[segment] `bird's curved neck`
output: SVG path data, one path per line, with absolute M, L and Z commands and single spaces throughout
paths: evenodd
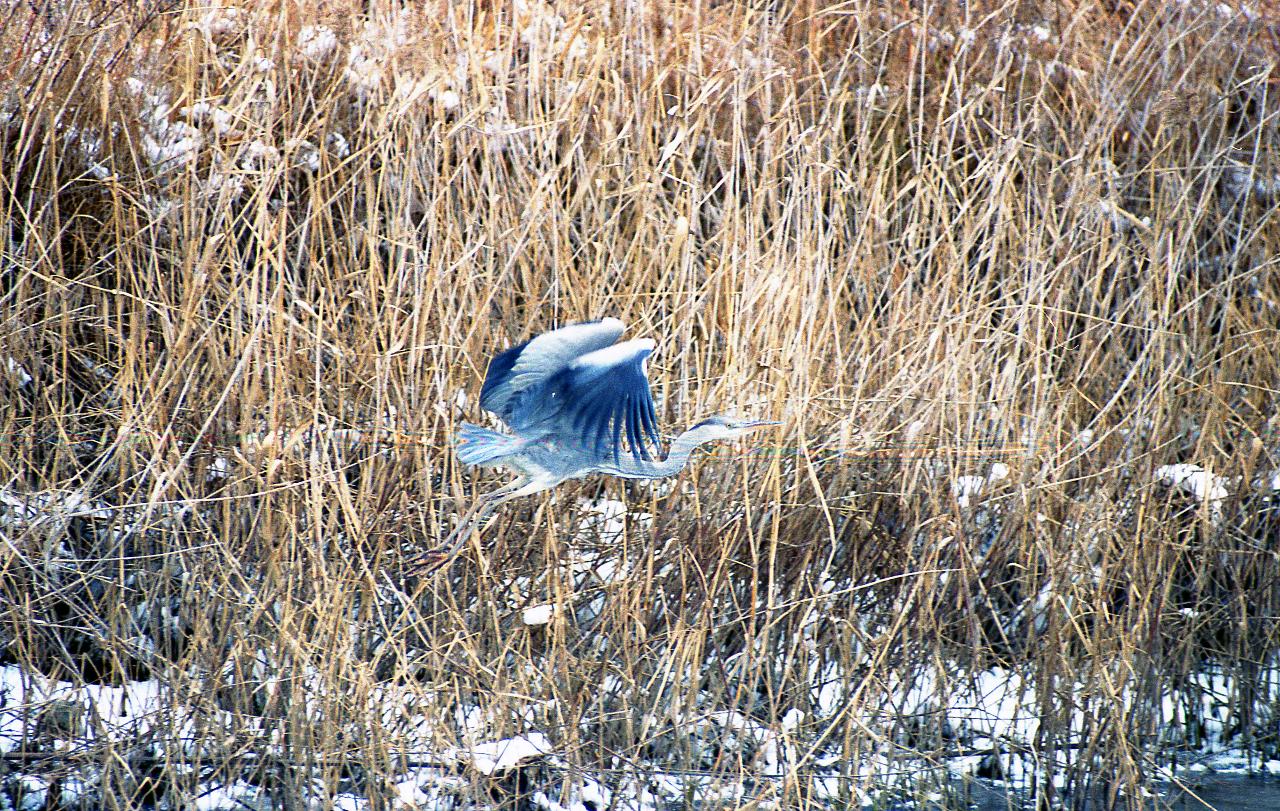
M 630 454 L 615 467 L 606 470 L 610 474 L 627 478 L 664 478 L 680 472 L 686 465 L 694 449 L 703 444 L 716 439 L 697 427 L 684 432 L 672 441 L 667 458 L 657 461 L 636 460 Z

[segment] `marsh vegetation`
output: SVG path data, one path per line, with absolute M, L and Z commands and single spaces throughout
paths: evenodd
M 33 0 L 0 11 L 0 706 L 0 808 L 390 808 L 964 807 L 963 779 L 1002 780 L 1035 806 L 1149 808 L 1152 782 L 1191 764 L 1280 771 L 1280 497 L 1277 20 L 1266 8 L 1216 2 L 621 2 L 308 0 L 136 3 Z M 556 324 L 606 316 L 660 341 L 649 367 L 661 423 L 670 434 L 724 408 L 784 421 L 768 448 L 718 447 L 667 486 L 590 479 L 506 508 L 442 577 L 406 577 L 403 562 L 439 541 L 492 477 L 461 470 L 448 444 L 460 421 L 482 419 L 475 402 L 487 357 Z

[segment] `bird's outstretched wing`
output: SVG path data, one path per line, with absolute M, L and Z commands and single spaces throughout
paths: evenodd
M 613 345 L 625 328 L 622 322 L 612 317 L 601 320 L 570 325 L 537 336 L 494 357 L 489 365 L 480 398 L 481 407 L 494 413 L 514 429 L 519 429 L 536 404 L 529 401 L 542 391 L 550 379 L 567 368 L 579 357 Z
M 570 442 L 601 458 L 611 457 L 617 463 L 625 442 L 636 459 L 650 460 L 647 443 L 658 444 L 656 417 L 643 360 L 654 351 L 655 343 L 649 339 L 637 339 L 594 351 L 579 357 L 548 382 L 544 400 L 551 408 L 546 421 L 551 432 L 563 441 Z

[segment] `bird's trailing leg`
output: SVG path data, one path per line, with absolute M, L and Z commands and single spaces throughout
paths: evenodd
M 473 527 L 480 526 L 498 506 L 508 500 L 526 494 L 520 491 L 528 485 L 528 479 L 522 477 L 496 490 L 478 496 L 469 510 L 464 514 L 455 528 L 441 544 L 424 552 L 416 558 L 406 562 L 410 574 L 422 575 L 431 573 L 450 560 L 457 554 Z

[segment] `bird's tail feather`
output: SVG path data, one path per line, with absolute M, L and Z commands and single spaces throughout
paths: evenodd
M 524 443 L 520 438 L 500 433 L 469 423 L 463 423 L 458 432 L 456 442 L 456 456 L 462 463 L 469 465 L 481 465 L 492 464 L 502 458 L 518 451 Z

